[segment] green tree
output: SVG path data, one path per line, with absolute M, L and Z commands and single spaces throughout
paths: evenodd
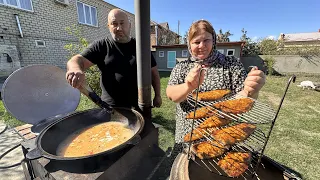
M 257 42 L 256 42 L 252 40 L 251 39 L 251 38 L 247 36 L 247 32 L 243 27 L 242 31 L 241 29 L 242 35 L 240 39 L 241 41 L 245 42 L 245 43 L 242 49 L 242 56 L 255 56 L 259 54 L 260 53 L 260 49 Z
M 234 34 L 232 34 L 230 32 L 230 30 L 229 30 L 224 33 L 223 33 L 222 29 L 220 29 L 218 34 L 217 35 L 217 42 L 230 42 L 230 38 L 228 38 Z
M 68 34 L 76 38 L 78 42 L 74 42 L 66 44 L 64 47 L 69 53 L 67 57 L 67 59 L 71 59 L 71 57 L 83 51 L 89 44 L 89 43 L 86 38 L 83 37 L 82 29 L 79 26 L 75 25 L 70 25 L 72 26 L 68 26 L 64 29 L 66 30 Z M 98 95 L 101 95 L 100 80 L 100 72 L 97 66 L 95 65 L 91 67 L 85 72 L 86 80 L 86 81 Z
M 261 54 L 266 55 L 275 55 L 281 53 L 278 50 L 278 45 L 277 41 L 272 39 L 264 38 L 260 43 L 260 48 Z

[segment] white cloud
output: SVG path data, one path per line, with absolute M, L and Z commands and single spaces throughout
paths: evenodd
M 275 36 L 271 35 L 269 35 L 269 37 L 268 35 L 266 39 L 270 39 L 274 40 L 275 38 Z
M 257 35 L 256 37 L 255 35 L 252 39 L 252 41 L 257 41 L 258 39 Z

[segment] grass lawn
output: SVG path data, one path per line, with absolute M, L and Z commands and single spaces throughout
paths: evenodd
M 270 138 L 265 152 L 267 156 L 293 169 L 302 174 L 304 179 L 316 180 L 320 179 L 320 104 L 320 92 L 309 90 L 303 90 L 295 85 L 306 79 L 320 83 L 320 76 L 298 74 L 296 83 L 291 85 L 289 89 L 276 122 Z M 160 144 L 162 149 L 165 150 L 174 144 L 175 116 L 175 104 L 169 101 L 165 94 L 165 90 L 169 77 L 169 73 L 161 73 L 161 79 L 163 103 L 162 107 L 153 109 L 153 114 L 154 122 L 164 126 L 160 130 Z M 267 78 L 267 81 L 260 94 L 259 100 L 272 106 L 276 109 L 279 104 L 287 82 L 290 76 L 273 76 Z M 0 107 L 0 114 L 5 122 L 11 126 L 16 126 L 22 123 L 11 117 L 5 110 L 1 102 Z M 84 110 L 96 106 L 84 96 L 83 96 L 77 110 Z

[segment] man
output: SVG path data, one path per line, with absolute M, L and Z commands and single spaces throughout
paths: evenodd
M 111 106 L 119 107 L 138 108 L 138 97 L 137 76 L 136 53 L 136 40 L 130 37 L 130 30 L 131 26 L 127 14 L 123 11 L 119 9 L 112 9 L 108 15 L 108 27 L 113 38 L 105 38 L 89 45 L 89 47 L 80 54 L 73 56 L 67 63 L 67 69 L 66 78 L 69 84 L 78 89 L 85 79 L 84 71 L 96 63 L 101 72 L 101 76 L 100 85 L 102 89 L 102 94 L 101 99 Z M 155 60 L 153 56 L 151 55 L 152 84 L 155 94 L 153 101 L 153 107 L 160 107 L 162 103 L 160 88 L 160 79 Z

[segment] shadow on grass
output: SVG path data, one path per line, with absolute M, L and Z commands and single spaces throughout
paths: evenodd
M 171 72 L 161 71 L 160 73 L 159 71 L 160 78 L 166 78 L 170 77 Z
M 167 119 L 164 117 L 159 115 L 155 115 L 154 117 L 153 115 L 152 121 L 155 123 L 160 124 L 164 128 L 170 132 L 174 134 L 175 132 L 175 122 L 176 121 Z

